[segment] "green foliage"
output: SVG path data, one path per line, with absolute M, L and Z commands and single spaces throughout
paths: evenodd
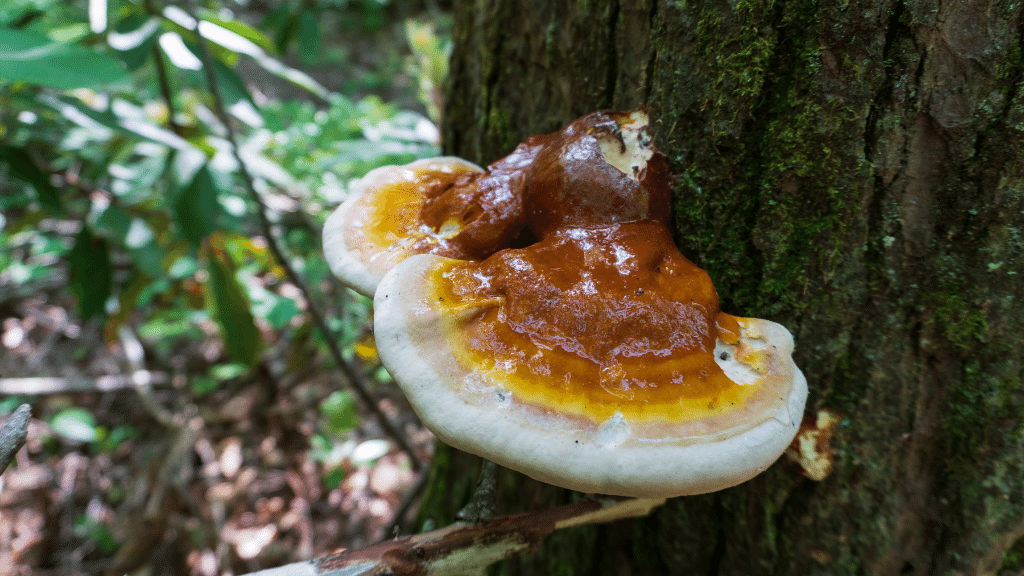
M 88 226 L 83 226 L 82 231 L 76 236 L 74 246 L 69 255 L 69 266 L 71 274 L 70 288 L 78 298 L 80 313 L 86 319 L 104 312 L 105 303 L 111 292 L 112 270 L 109 248 L 105 240 L 92 234 Z
M 441 86 L 448 72 L 448 64 L 452 46 L 450 39 L 437 34 L 433 23 L 422 23 L 409 20 L 406 24 L 406 35 L 415 58 L 410 68 L 419 79 L 419 98 L 426 107 L 430 118 L 435 122 L 440 122 L 442 104 Z
M 48 308 L 67 310 L 67 325 L 81 332 L 67 347 L 68 366 L 51 367 L 60 376 L 94 368 L 97 358 L 125 363 L 124 333 L 138 338 L 140 368 L 173 375 L 174 389 L 156 388 L 154 401 L 180 416 L 180 409 L 202 415 L 240 389 L 253 390 L 263 378 L 279 379 L 294 388 L 309 387 L 310 375 L 331 370 L 325 341 L 339 337 L 348 358 L 359 360 L 349 349 L 366 334 L 370 300 L 350 295 L 343 300 L 322 257 L 319 230 L 330 209 L 345 198 L 350 181 L 379 166 L 438 155 L 438 131 L 426 116 L 402 108 L 416 106 L 416 86 L 436 87 L 445 73 L 446 39 L 425 27 L 417 39 L 422 66 L 406 66 L 394 47 L 386 47 L 388 69 L 376 70 L 345 52 L 349 42 L 338 45 L 338 30 L 353 36 L 380 28 L 392 19 L 378 0 L 284 1 L 267 13 L 264 25 L 245 24 L 260 7 L 208 1 L 195 14 L 186 12 L 192 4 L 136 0 L 102 3 L 12 0 L 0 3 L 0 306 L 19 311 L 19 299 L 44 297 Z M 152 442 L 147 426 L 114 412 L 101 415 L 60 400 L 40 410 L 50 425 L 41 438 L 44 455 L 76 450 L 122 464 L 128 449 Z M 322 464 L 327 488 L 336 488 L 352 468 L 374 462 L 392 448 L 388 441 L 353 439 L 363 417 L 349 393 L 336 390 L 320 403 L 320 417 L 308 457 Z M 122 545 L 106 505 L 125 499 L 129 492 L 115 482 L 108 493 L 96 495 L 85 514 L 74 513 L 74 537 L 90 542 L 93 557 L 113 555 Z M 310 291 L 300 292 L 270 244 L 216 106 L 204 66 L 211 67 L 244 163 L 285 259 Z M 381 95 L 334 92 L 278 57 L 292 52 L 303 65 L 328 65 L 346 81 L 323 80 L 333 87 L 380 88 Z M 325 312 L 333 334 L 320 334 L 308 312 L 313 306 Z M 12 411 L 24 398 L 0 399 L 0 415 Z M 365 367 L 380 382 L 390 377 L 371 360 Z M 315 407 L 319 399 L 307 392 L 301 397 Z M 91 10 L 101 4 L 107 11 L 99 17 Z M 247 10 L 244 21 L 230 10 Z
M 49 180 L 49 175 L 41 171 L 25 150 L 6 146 L 0 149 L 0 156 L 9 168 L 9 176 L 31 186 L 35 190 L 39 203 L 52 214 L 56 214 L 61 211 L 60 200 L 57 190 Z
M 220 209 L 217 199 L 217 192 L 216 185 L 208 167 L 203 167 L 198 171 L 190 184 L 181 191 L 173 205 L 173 213 L 181 234 L 194 245 L 198 247 L 204 239 L 218 228 L 217 222 Z
M 322 64 L 341 53 L 327 43 L 335 31 L 376 30 L 391 20 L 378 1 L 283 2 L 268 13 L 261 27 L 247 24 L 214 1 L 192 15 L 171 3 L 130 0 L 109 4 L 99 21 L 82 4 L 42 0 L 13 0 L 0 5 L 0 288 L 14 287 L 25 296 L 44 288 L 59 302 L 77 303 L 79 320 L 94 319 L 108 345 L 116 345 L 120 331 L 129 327 L 145 347 L 147 361 L 163 367 L 179 361 L 184 350 L 204 349 L 205 357 L 187 359 L 185 373 L 190 400 L 210 398 L 263 363 L 299 372 L 324 361 L 325 337 L 314 330 L 304 298 L 322 299 L 316 307 L 323 309 L 331 273 L 322 259 L 318 231 L 330 208 L 345 197 L 349 181 L 377 167 L 437 155 L 437 130 L 426 117 L 374 96 L 335 93 L 277 57 L 294 49 L 303 65 Z M 340 390 L 322 402 L 323 429 L 312 455 L 337 473 L 339 461 L 368 462 L 380 457 L 381 445 L 347 439 L 360 422 L 353 400 Z M 106 427 L 82 408 L 65 408 L 52 417 L 51 449 L 62 439 L 88 444 L 95 453 L 111 453 L 140 432 L 129 426 Z M 290 265 L 314 292 L 299 296 L 269 246 L 221 120 L 213 113 L 214 102 L 203 66 L 209 65 L 235 130 L 239 151 Z M 446 39 L 425 28 L 417 45 L 427 64 L 407 68 L 415 75 L 430 75 L 424 86 L 437 86 L 445 71 Z M 365 333 L 369 300 L 352 297 L 345 312 L 327 318 L 347 348 Z M 103 531 L 106 526 L 85 518 L 77 529 L 105 549 L 117 546 Z M 263 70 L 272 86 L 255 85 L 239 72 L 247 67 Z M 395 82 L 391 72 L 369 71 L 371 86 Z M 82 347 L 74 358 L 83 361 L 94 352 Z M 203 62 L 200 41 L 204 39 L 211 59 Z M 418 81 L 412 78 L 409 102 Z
M 106 554 L 113 554 L 121 545 L 114 536 L 108 524 L 88 514 L 83 514 L 75 519 L 74 528 L 75 535 L 94 543 L 100 551 Z
M 10 82 L 18 82 L 41 85 L 59 89 L 70 89 L 128 83 L 128 77 L 117 59 L 74 43 L 59 42 L 35 31 L 0 28 L 0 77 Z
M 1017 540 L 1005 553 L 1002 564 L 996 573 L 1011 573 L 1015 570 L 1020 570 L 1024 565 L 1024 537 Z
M 326 426 L 329 432 L 336 434 L 341 434 L 355 427 L 357 423 L 355 409 L 355 403 L 351 397 L 347 392 L 338 390 L 333 393 L 321 403 L 321 412 L 326 418 Z
M 287 2 L 268 14 L 264 30 L 234 19 L 228 11 L 209 8 L 191 16 L 178 8 L 131 1 L 107 6 L 107 29 L 93 30 L 83 6 L 24 0 L 5 4 L 0 13 L 0 248 L 0 281 L 27 287 L 54 277 L 56 263 L 69 272 L 68 291 L 76 297 L 82 318 L 103 317 L 108 342 L 121 325 L 134 322 L 141 337 L 158 355 L 169 354 L 185 339 L 204 338 L 203 322 L 215 322 L 222 332 L 226 359 L 251 367 L 261 357 L 261 328 L 285 332 L 307 321 L 296 298 L 280 294 L 284 274 L 263 243 L 251 241 L 262 233 L 219 120 L 211 114 L 212 102 L 199 54 L 199 32 L 207 39 L 218 87 L 237 127 L 241 153 L 259 191 L 292 199 L 293 207 L 282 211 L 272 203 L 268 218 L 281 223 L 292 264 L 315 286 L 327 278 L 313 228 L 344 195 L 348 180 L 382 164 L 402 163 L 436 154 L 436 130 L 425 118 L 370 96 L 357 101 L 329 91 L 273 56 L 294 39 L 306 64 L 317 60 L 322 51 L 324 16 L 351 18 L 351 26 L 378 26 L 379 2 Z M 235 64 L 244 58 L 310 93 L 306 100 L 253 99 Z M 224 379 L 196 375 L 196 392 L 204 392 Z M 360 331 L 345 326 L 343 331 L 354 340 Z M 313 221 L 297 216 L 308 210 L 314 213 Z M 444 42 L 433 36 L 428 43 L 436 48 Z M 363 322 L 364 311 L 350 316 Z
M 373 31 L 382 27 L 389 22 L 389 18 L 385 10 L 385 3 L 377 0 L 326 0 L 313 2 L 292 0 L 280 3 L 265 16 L 261 26 L 273 36 L 276 50 L 286 54 L 294 44 L 300 59 L 307 65 L 317 64 L 321 54 L 323 20 L 336 25 L 338 30 L 345 32 L 354 30 Z
M 224 343 L 230 357 L 237 362 L 251 366 L 259 360 L 260 352 L 260 335 L 255 323 L 248 298 L 238 281 L 231 261 L 224 252 L 224 244 L 218 237 L 210 241 L 206 255 L 208 259 L 207 306 L 220 326 Z

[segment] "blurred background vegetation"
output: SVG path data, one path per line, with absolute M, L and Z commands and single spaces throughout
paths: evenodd
M 158 0 L 5 0 L 0 6 L 0 421 L 24 401 L 34 408 L 28 443 L 0 482 L 0 574 L 235 574 L 266 568 L 385 537 L 413 496 L 421 462 L 428 460 L 433 444 L 375 358 L 368 302 L 334 282 L 321 256 L 319 230 L 329 211 L 344 198 L 351 181 L 375 167 L 438 155 L 439 88 L 448 67 L 450 7 L 442 1 L 348 0 L 169 2 Z M 353 379 L 368 391 L 372 406 L 351 390 Z

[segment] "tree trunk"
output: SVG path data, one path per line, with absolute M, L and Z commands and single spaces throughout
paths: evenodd
M 503 565 L 502 572 L 529 574 L 1024 574 L 1024 344 L 1024 159 L 1024 4 L 1014 1 L 796 0 L 715 2 L 476 0 L 459 4 L 444 130 L 446 151 L 485 165 L 506 154 L 530 134 L 549 132 L 594 109 L 648 107 L 660 146 L 679 178 L 675 193 L 676 239 L 683 253 L 710 273 L 728 313 L 772 319 L 789 327 L 797 342 L 795 358 L 809 380 L 808 417 L 825 407 L 844 415 L 832 444 L 835 470 L 820 483 L 808 479 L 784 459 L 750 482 L 716 494 L 673 499 L 650 518 L 560 533 L 532 557 Z M 475 481 L 471 457 L 443 449 L 423 514 L 447 523 Z M 502 478 L 501 513 L 565 503 L 575 495 L 509 472 Z

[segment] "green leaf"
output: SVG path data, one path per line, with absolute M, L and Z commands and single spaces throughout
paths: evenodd
M 138 248 L 129 248 L 129 252 L 133 260 L 141 271 L 152 278 L 159 278 L 164 275 L 164 271 L 162 267 L 162 261 L 164 256 L 164 252 L 158 245 L 151 243 Z
M 66 96 L 54 97 L 50 95 L 38 96 L 38 102 L 54 110 L 73 123 L 89 129 L 100 130 L 105 129 L 125 132 L 172 148 L 179 151 L 179 155 L 191 158 L 203 158 L 202 154 L 191 144 L 172 132 L 161 127 L 149 120 L 143 108 L 131 104 L 121 99 L 114 99 L 107 109 L 100 111 L 87 106 L 76 98 Z
M 325 489 L 329 491 L 338 488 L 347 475 L 346 470 L 342 467 L 334 467 L 325 475 L 323 481 Z
M 207 159 L 205 155 L 201 153 L 198 150 L 194 149 L 189 152 L 176 151 L 172 153 L 168 168 L 168 174 L 172 186 L 182 189 L 192 182 L 198 173 L 206 164 Z
M 187 255 L 183 255 L 174 260 L 169 267 L 167 271 L 168 276 L 175 280 L 191 276 L 198 271 L 198 261 L 194 258 Z
M 106 453 L 113 453 L 119 446 L 125 442 L 139 437 L 140 433 L 135 428 L 128 426 L 117 426 L 106 435 L 100 442 L 99 451 Z
M 300 313 L 300 310 L 297 303 L 290 298 L 280 297 L 275 299 L 273 305 L 267 314 L 266 319 L 273 329 L 279 330 L 285 327 L 294 317 Z
M 274 330 L 279 330 L 285 327 L 301 311 L 294 299 L 281 296 L 264 288 L 255 282 L 248 282 L 244 285 L 248 288 L 248 294 L 252 302 L 252 307 L 255 314 L 267 321 Z
M 190 379 L 190 387 L 192 392 L 195 396 L 200 397 L 208 394 L 214 392 L 219 389 L 219 384 L 215 379 L 204 376 L 198 376 Z
M 1 146 L 0 151 L 0 159 L 8 164 L 10 176 L 26 183 L 34 188 L 38 199 L 45 209 L 52 214 L 57 214 L 61 212 L 61 202 L 56 188 L 51 184 L 49 175 L 41 170 L 33 161 L 25 150 L 6 146 Z
M 212 367 L 209 374 L 218 381 L 221 382 L 238 378 L 249 372 L 249 366 L 243 364 L 233 363 L 219 364 Z
M 161 19 L 155 16 L 147 16 L 139 12 L 132 12 L 120 20 L 108 34 L 107 39 L 109 45 L 117 51 L 121 59 L 130 70 L 135 70 L 142 66 L 153 54 L 152 49 L 157 40 Z
M 204 166 L 199 169 L 191 182 L 178 196 L 174 204 L 174 216 L 182 236 L 197 246 L 211 233 L 218 228 L 218 216 L 221 210 L 220 204 L 217 200 L 217 188 L 208 166 Z
M 357 426 L 357 420 L 355 410 L 355 403 L 351 397 L 347 392 L 338 390 L 334 392 L 321 403 L 321 411 L 327 418 L 327 422 L 329 431 L 335 434 L 341 434 Z
M 217 83 L 226 106 L 230 107 L 240 101 L 246 101 L 254 105 L 251 97 L 240 76 L 232 69 L 218 60 L 214 60 L 214 70 Z
M 108 246 L 105 240 L 93 234 L 87 225 L 76 237 L 74 246 L 69 255 L 70 277 L 70 288 L 79 300 L 80 314 L 84 320 L 105 312 L 105 304 L 111 293 L 112 283 L 112 268 Z
M 271 53 L 276 52 L 276 47 L 272 41 L 261 31 L 237 20 L 224 19 L 218 16 L 215 12 L 208 10 L 204 10 L 201 14 L 202 19 L 224 28 L 252 42 L 264 50 Z
M 123 242 L 127 235 L 132 225 L 132 218 L 125 210 L 116 205 L 109 205 L 99 214 L 95 221 L 94 225 L 99 233 L 104 235 L 109 239 Z
M 99 53 L 80 45 L 55 42 L 43 34 L 28 30 L 0 28 L 0 77 L 7 80 L 47 86 L 58 89 L 72 89 L 86 87 L 97 87 L 120 83 L 129 84 L 130 78 L 115 58 Z
M 55 415 L 50 421 L 50 425 L 59 436 L 78 442 L 92 442 L 98 438 L 98 432 L 95 417 L 85 409 L 79 408 L 68 408 Z
M 307 65 L 311 65 L 315 64 L 318 58 L 321 46 L 319 21 L 317 13 L 311 9 L 306 9 L 302 13 L 299 19 L 298 28 L 298 45 L 299 57 L 302 62 Z
M 141 271 L 153 278 L 160 278 L 164 273 L 162 262 L 166 252 L 155 242 L 156 234 L 146 221 L 141 218 L 132 218 L 123 241 L 125 246 Z
M 73 533 L 78 537 L 89 541 L 99 550 L 105 555 L 110 555 L 117 551 L 122 544 L 116 540 L 108 525 L 102 521 L 86 514 L 82 514 L 75 519 L 73 527 Z
M 248 92 L 242 80 L 234 70 L 210 54 L 213 65 L 214 75 L 225 106 L 230 107 L 242 100 L 252 103 L 251 96 Z M 198 69 L 179 68 L 194 84 L 203 86 L 209 89 L 206 73 L 202 68 Z M 195 55 L 203 53 L 195 43 L 185 42 L 186 47 Z
M 6 416 L 13 413 L 16 410 L 23 404 L 28 403 L 28 397 L 13 395 L 0 399 L 0 416 Z
M 291 12 L 291 8 L 289 4 L 282 4 L 280 7 L 270 13 L 265 20 L 266 24 L 268 28 L 276 28 L 277 32 L 274 36 L 274 40 L 278 53 L 283 54 L 287 54 L 287 47 L 296 31 L 297 25 L 297 17 Z
M 206 284 L 209 306 L 216 321 L 220 325 L 226 351 L 233 360 L 251 366 L 258 362 L 260 351 L 260 336 L 251 311 L 249 301 L 237 280 L 229 257 L 215 245 L 220 244 L 215 240 L 211 244 L 208 261 L 209 280 Z

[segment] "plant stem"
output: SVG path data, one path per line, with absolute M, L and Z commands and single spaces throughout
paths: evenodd
M 214 103 L 214 111 L 225 127 L 227 139 L 231 146 L 243 182 L 250 197 L 256 204 L 260 227 L 267 240 L 268 248 L 285 271 L 288 278 L 303 294 L 307 302 L 308 311 L 317 327 L 323 334 L 329 350 L 336 364 L 358 397 L 377 417 L 385 433 L 389 436 L 409 455 L 413 469 L 419 471 L 423 465 L 405 435 L 399 432 L 380 408 L 368 390 L 361 376 L 344 358 L 339 347 L 322 314 L 319 310 L 306 284 L 293 268 L 283 252 L 272 231 L 264 201 L 255 190 L 252 178 L 240 154 L 234 129 L 224 107 L 206 41 L 197 28 L 196 33 L 199 54 Z M 197 12 L 194 0 L 191 4 L 193 15 Z
M 158 44 L 152 45 L 152 54 L 156 67 L 160 91 L 167 107 L 168 111 L 168 127 L 177 135 L 184 138 L 184 131 L 182 127 L 176 123 L 175 116 L 175 111 L 167 71 L 160 48 Z

